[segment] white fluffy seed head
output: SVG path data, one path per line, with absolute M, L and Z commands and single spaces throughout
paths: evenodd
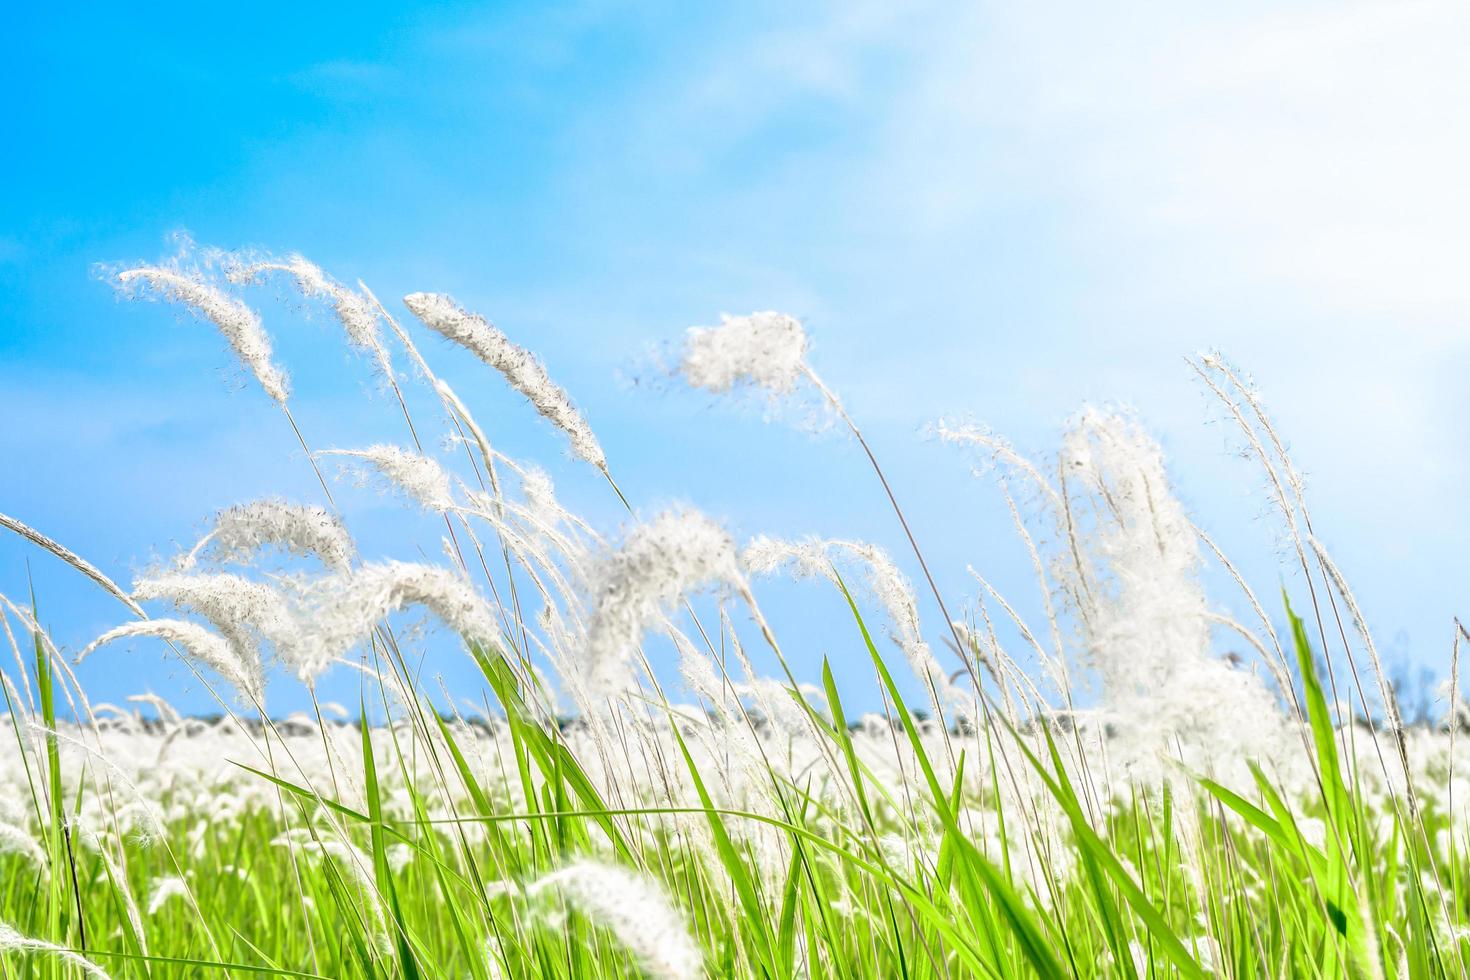
M 154 619 L 124 624 L 106 632 L 94 640 L 77 655 L 78 663 L 101 646 L 126 638 L 155 637 L 176 646 L 186 659 L 216 671 L 240 693 L 250 698 L 255 704 L 263 704 L 264 694 L 263 670 L 259 660 L 246 658 L 227 640 L 195 623 L 183 620 Z
M 343 572 L 349 568 L 356 552 L 355 545 L 342 522 L 325 509 L 315 506 L 293 504 L 274 499 L 263 499 L 217 512 L 213 520 L 213 528 L 195 547 L 183 561 L 183 568 L 192 567 L 200 553 L 206 550 L 218 560 L 245 560 L 264 547 L 276 547 L 301 557 L 314 557 L 332 571 Z
M 303 296 L 330 302 L 352 345 L 372 356 L 380 369 L 388 376 L 392 375 L 391 363 L 380 336 L 380 318 L 377 310 L 366 296 L 335 281 L 319 267 L 297 252 L 283 259 L 266 256 L 238 258 L 227 266 L 226 275 L 233 282 L 251 282 L 268 273 L 277 272 L 290 275 Z
M 157 880 L 153 887 L 147 907 L 147 915 L 151 917 L 157 914 L 171 898 L 185 898 L 188 894 L 188 887 L 182 879 L 175 876 L 169 876 Z
M 1116 722 L 1115 757 L 1150 764 L 1160 750 L 1172 754 L 1178 745 L 1223 761 L 1236 753 L 1256 755 L 1280 735 L 1280 712 L 1258 677 L 1246 670 L 1236 670 L 1212 653 L 1210 610 L 1200 576 L 1201 557 L 1194 527 L 1171 489 L 1161 448 L 1130 415 L 1089 408 L 1082 412 L 1064 439 L 1060 461 L 1074 514 L 1086 532 L 1078 537 L 1083 573 L 1072 561 L 1058 562 L 1060 574 L 1088 577 L 1072 589 L 1081 602 L 1087 661 L 1101 682 L 1104 707 Z
M 523 395 L 542 416 L 566 433 L 575 455 L 600 469 L 606 469 L 606 458 L 592 430 L 564 390 L 552 381 L 540 361 L 529 351 L 514 344 L 505 334 L 482 317 L 462 309 L 448 295 L 419 292 L 404 296 L 404 303 L 416 317 L 432 330 L 467 349 L 503 376 L 512 387 Z
M 779 539 L 761 534 L 750 541 L 741 552 L 741 561 L 752 574 L 763 576 L 786 572 L 796 579 L 825 578 L 834 582 L 832 557 L 828 554 L 827 542 L 811 537 L 795 541 Z
M 497 633 L 493 616 L 485 602 L 465 580 L 444 567 L 413 563 L 391 562 L 365 565 L 352 574 L 330 577 L 315 584 L 300 620 L 301 626 L 293 640 L 277 651 L 303 680 L 310 680 L 368 636 L 385 616 L 411 606 L 424 607 L 468 641 L 493 642 Z
M 621 548 L 607 554 L 591 575 L 594 603 L 586 640 L 588 682 L 593 690 L 612 695 L 627 685 L 627 664 L 645 633 L 681 595 L 708 584 L 740 584 L 744 578 L 731 538 L 716 522 L 694 510 L 670 510 L 630 529 Z
M 134 297 L 145 287 L 168 300 L 178 302 L 213 323 L 247 369 L 252 373 L 269 396 L 284 407 L 289 396 L 289 382 L 286 374 L 272 362 L 272 344 L 257 314 L 241 301 L 225 292 L 196 271 L 186 271 L 174 265 L 151 265 L 122 270 L 113 278 L 122 295 Z
M 261 660 L 260 644 L 264 642 L 276 645 L 289 641 L 297 626 L 285 597 L 270 586 L 229 573 L 191 574 L 166 573 L 145 578 L 135 583 L 133 596 L 140 601 L 162 600 L 203 617 L 230 643 L 241 661 Z
M 566 515 L 557 499 L 553 482 L 548 473 L 538 467 L 530 466 L 524 468 L 521 475 L 523 499 L 527 508 L 533 516 L 550 527 L 560 524 Z
M 0 854 L 12 854 L 22 856 L 44 877 L 49 876 L 49 859 L 45 850 L 35 838 L 24 828 L 5 822 L 0 822 Z
M 801 323 L 793 317 L 772 311 L 762 311 L 743 316 L 722 315 L 720 326 L 691 328 L 687 330 L 680 368 L 691 386 L 722 393 L 742 384 L 750 384 L 778 394 L 787 394 L 796 387 L 804 371 L 808 340 Z
M 78 968 L 86 975 L 96 980 L 110 980 L 109 975 L 90 960 L 62 946 L 23 935 L 7 923 L 0 923 L 0 951 L 43 953 L 53 955 Z
M 1107 690 L 1115 697 L 1153 691 L 1160 681 L 1207 652 L 1209 645 L 1208 609 L 1199 576 L 1200 557 L 1192 525 L 1170 489 L 1161 449 L 1130 416 L 1086 408 L 1064 438 L 1060 463 L 1075 501 L 1073 509 L 1079 521 L 1090 520 L 1093 526 L 1079 539 L 1084 557 L 1090 560 L 1092 608 L 1086 610 L 1091 629 L 1090 656 Z
M 657 882 L 617 866 L 583 860 L 546 875 L 530 886 L 527 891 L 532 897 L 552 890 L 570 905 L 610 931 L 636 958 L 643 969 L 656 980 L 690 980 L 702 976 L 703 957 L 690 934 L 686 923 Z
M 359 450 L 324 450 L 317 455 L 346 457 L 363 460 L 406 496 L 430 511 L 444 513 L 455 506 L 449 475 L 438 462 L 431 458 L 393 445 L 378 444 Z

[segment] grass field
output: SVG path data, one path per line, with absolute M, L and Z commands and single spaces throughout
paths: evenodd
M 1303 594 L 1254 591 L 1173 497 L 1161 450 L 1132 417 L 1084 408 L 1051 458 L 1029 459 L 981 428 L 938 422 L 933 433 L 985 462 L 1034 562 L 1042 619 L 1030 623 L 976 571 L 973 596 L 941 595 L 918 542 L 896 557 L 861 541 L 742 541 L 693 508 L 639 513 L 608 536 L 564 508 L 541 470 L 500 454 L 463 399 L 435 374 L 413 337 L 424 328 L 474 352 L 621 501 L 598 437 L 534 355 L 447 297 L 416 292 L 403 300 L 418 322 L 400 321 L 366 289 L 342 286 L 303 259 L 199 251 L 168 263 L 106 272 L 125 295 L 169 300 L 217 329 L 290 428 L 321 479 L 321 499 L 250 501 L 212 516 L 199 542 L 124 586 L 17 515 L 0 524 L 78 570 L 77 586 L 113 594 L 119 625 L 80 650 L 60 650 L 33 614 L 46 597 L 0 596 L 9 747 L 0 756 L 0 977 L 875 977 L 1463 977 L 1470 949 L 1458 640 L 1446 656 L 1448 712 L 1407 726 L 1352 591 L 1315 534 L 1303 484 L 1250 383 L 1214 355 L 1191 362 L 1264 475 Z M 403 415 L 401 443 L 319 450 L 291 415 L 289 382 L 246 295 L 266 281 L 286 285 L 333 314 Z M 909 525 L 857 423 L 811 365 L 801 323 L 761 312 L 687 333 L 676 370 L 693 388 L 800 404 L 859 445 L 873 464 L 873 503 Z M 882 711 L 846 707 L 829 665 L 789 662 L 759 603 L 763 580 L 778 575 L 814 579 L 849 611 L 840 647 L 872 673 Z M 443 562 L 365 560 L 333 502 L 327 466 L 359 471 L 444 521 Z M 125 655 L 131 641 L 165 644 L 219 699 L 215 718 L 186 718 L 158 699 L 92 703 L 71 670 L 78 658 Z M 358 701 L 283 718 L 270 713 L 267 687 L 314 683 L 329 670 L 357 677 Z M 481 684 L 448 697 L 423 661 L 422 618 L 457 637 Z M 1229 573 L 1253 619 L 1240 623 L 1216 610 L 1200 581 L 1207 560 Z M 413 416 L 407 386 L 433 397 L 441 416 Z M 652 671 L 655 643 L 679 669 Z

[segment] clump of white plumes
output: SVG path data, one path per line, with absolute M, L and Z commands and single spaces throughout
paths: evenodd
M 53 955 L 79 969 L 94 980 L 110 980 L 109 975 L 89 959 L 62 946 L 23 935 L 7 923 L 0 923 L 0 951 L 43 953 Z
M 613 695 L 628 683 L 627 665 L 645 633 L 681 595 L 705 585 L 718 583 L 741 584 L 743 577 L 732 539 L 715 521 L 693 510 L 670 510 L 629 530 L 620 549 L 607 553 L 591 574 L 594 603 L 585 644 L 588 683 L 593 690 Z
M 239 692 L 258 704 L 263 704 L 264 692 L 263 670 L 258 658 L 247 658 L 229 641 L 193 622 L 169 619 L 152 619 L 124 624 L 106 632 L 92 641 L 75 658 L 80 662 L 98 648 L 121 639 L 139 637 L 156 637 L 180 649 L 182 655 L 191 661 L 208 667 L 218 673 Z
M 262 641 L 277 645 L 288 641 L 295 631 L 296 623 L 283 596 L 270 586 L 234 574 L 222 573 L 190 575 L 167 573 L 143 579 L 135 583 L 133 597 L 141 601 L 160 600 L 171 602 L 176 608 L 191 611 L 208 620 L 231 645 L 242 662 L 261 659 L 260 645 Z
M 124 295 L 134 296 L 145 286 L 167 299 L 181 303 L 216 326 L 245 367 L 254 375 L 269 396 L 284 408 L 289 394 L 289 382 L 286 374 L 272 362 L 272 344 L 257 314 L 244 303 L 210 282 L 199 271 L 187 271 L 174 264 L 141 266 L 124 270 L 114 275 L 115 282 Z
M 351 574 L 327 578 L 316 583 L 301 619 L 302 627 L 294 640 L 277 648 L 280 656 L 304 680 L 311 680 L 334 661 L 370 635 L 375 626 L 389 614 L 411 606 L 423 606 L 468 641 L 492 642 L 497 634 L 492 613 L 484 601 L 466 581 L 445 567 L 395 561 L 366 565 Z
M 963 706 L 963 697 L 940 666 L 922 635 L 917 600 L 911 585 L 886 552 L 878 546 L 863 542 L 807 538 L 797 541 L 784 541 L 762 535 L 752 540 L 741 553 L 741 561 L 752 574 L 771 574 L 784 570 L 795 578 L 823 578 L 838 584 L 834 563 L 844 559 L 857 565 L 872 596 L 885 611 L 889 624 L 890 637 L 903 652 L 914 674 L 941 701 L 955 707 Z
M 702 954 L 691 937 L 686 923 L 662 889 L 652 880 L 617 866 L 582 860 L 542 877 L 526 890 L 532 896 L 553 890 L 570 905 L 610 931 L 636 958 L 648 975 L 659 980 L 692 980 L 702 975 Z
M 228 266 L 226 274 L 234 282 L 250 282 L 269 272 L 281 272 L 293 277 L 300 292 L 306 297 L 323 299 L 330 302 L 352 345 L 371 355 L 386 376 L 392 377 L 392 366 L 380 336 L 378 312 L 368 298 L 358 291 L 346 287 L 327 276 L 322 269 L 297 252 L 282 259 L 266 257 L 235 261 Z
M 212 530 L 200 540 L 182 562 L 184 569 L 191 568 L 206 549 L 218 560 L 245 560 L 264 547 L 277 547 L 300 557 L 314 557 L 329 569 L 339 572 L 348 570 L 357 550 L 348 532 L 339 519 L 323 508 L 317 506 L 293 504 L 274 499 L 264 499 L 222 510 L 214 516 Z
M 743 316 L 722 315 L 719 327 L 692 327 L 687 331 L 680 366 L 686 380 L 692 386 L 723 394 L 740 384 L 751 384 L 778 394 L 791 393 L 805 373 L 808 339 L 800 322 L 791 316 L 773 311 L 762 311 Z
M 1254 755 L 1280 720 L 1280 712 L 1258 678 L 1211 655 L 1210 612 L 1199 575 L 1201 561 L 1194 527 L 1170 489 L 1161 448 L 1129 417 L 1086 408 L 1064 440 L 1060 462 L 1071 486 L 1086 494 L 1074 507 L 1091 507 L 1094 525 L 1081 539 L 1086 565 L 1069 573 L 1080 579 L 1072 591 L 1082 598 L 1081 621 L 1089 664 L 1099 678 L 1108 715 L 1137 740 L 1136 751 L 1147 756 L 1161 748 L 1161 740 L 1177 736 L 1218 756 L 1237 750 Z
M 376 444 L 360 450 L 325 449 L 317 455 L 349 457 L 365 461 L 402 492 L 428 510 L 440 513 L 446 512 L 455 506 L 449 475 L 438 462 L 429 457 L 390 444 Z
M 1084 491 L 1084 505 L 1092 502 L 1096 527 L 1080 539 L 1092 565 L 1086 591 L 1096 597 L 1084 615 L 1089 627 L 1089 659 L 1109 695 L 1120 696 L 1148 691 L 1174 670 L 1179 658 L 1193 659 L 1208 650 L 1209 629 L 1204 592 L 1198 578 L 1200 558 L 1189 521 L 1169 490 L 1161 449 L 1131 419 L 1087 408 L 1064 438 L 1060 464 L 1072 487 Z
M 419 292 L 404 296 L 404 303 L 426 326 L 470 351 L 505 377 L 509 384 L 527 398 L 538 413 L 558 427 L 569 437 L 574 454 L 600 469 L 606 469 L 606 458 L 595 435 L 566 392 L 552 381 L 541 363 L 533 353 L 517 345 L 484 318 L 460 308 L 448 295 Z

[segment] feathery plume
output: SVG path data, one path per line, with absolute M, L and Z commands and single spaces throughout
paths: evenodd
M 372 356 L 386 376 L 391 377 L 393 373 L 390 359 L 381 339 L 378 314 L 372 303 L 361 293 L 346 287 L 326 275 L 322 269 L 297 252 L 283 259 L 268 257 L 231 261 L 226 268 L 227 278 L 236 283 L 251 282 L 270 272 L 279 272 L 292 276 L 300 293 L 307 298 L 319 298 L 330 302 L 352 345 Z
M 490 642 L 498 635 L 492 615 L 484 601 L 466 581 L 445 567 L 395 561 L 366 565 L 351 574 L 319 581 L 300 620 L 302 627 L 294 639 L 278 647 L 278 654 L 306 681 L 314 677 L 371 633 L 376 624 L 389 614 L 411 606 L 423 606 L 468 641 Z
M 1170 489 L 1161 448 L 1129 416 L 1086 408 L 1063 440 L 1060 466 L 1083 495 L 1070 505 L 1085 518 L 1089 507 L 1094 527 L 1080 539 L 1083 566 L 1057 565 L 1063 574 L 1088 575 L 1091 587 L 1074 589 L 1087 642 L 1086 657 L 1102 683 L 1105 707 L 1119 725 L 1115 754 L 1125 760 L 1131 752 L 1141 762 L 1150 761 L 1161 748 L 1173 749 L 1176 737 L 1193 749 L 1224 759 L 1235 753 L 1260 754 L 1279 733 L 1281 714 L 1260 680 L 1246 670 L 1235 670 L 1211 653 L 1211 616 L 1199 574 L 1201 559 L 1192 523 Z
M 393 445 L 378 444 L 359 450 L 331 449 L 318 452 L 318 456 L 340 456 L 363 460 L 376 470 L 403 493 L 429 511 L 443 513 L 455 507 L 449 475 L 435 459 Z
M 210 282 L 199 271 L 186 271 L 172 264 L 140 266 L 118 272 L 114 278 L 122 295 L 135 296 L 144 285 L 168 300 L 178 302 L 214 324 L 242 363 L 256 378 L 265 392 L 284 408 L 289 394 L 289 382 L 286 374 L 272 362 L 272 344 L 257 314 L 248 306 Z
M 812 536 L 796 541 L 783 540 L 761 534 L 751 540 L 740 553 L 741 563 L 754 575 L 765 576 L 787 571 L 796 579 L 823 578 L 836 584 L 832 558 L 828 551 L 828 543 Z
M 181 878 L 174 876 L 168 876 L 160 879 L 155 883 L 148 902 L 147 913 L 149 917 L 155 916 L 171 898 L 188 896 L 188 886 Z
M 49 876 L 49 860 L 46 852 L 31 834 L 22 828 L 0 820 L 0 854 L 14 854 L 22 856 L 44 876 Z
M 780 394 L 791 393 L 806 371 L 805 357 L 808 346 L 808 339 L 800 322 L 791 316 L 771 311 L 762 311 L 743 316 L 722 315 L 719 327 L 691 327 L 687 332 L 680 366 L 687 382 L 692 386 L 723 394 L 740 384 L 750 384 Z
M 527 888 L 528 894 L 534 896 L 549 890 L 557 893 L 570 905 L 608 929 L 637 959 L 641 967 L 655 980 L 693 980 L 701 975 L 702 955 L 689 933 L 687 925 L 662 889 L 652 880 L 616 866 L 589 861 L 580 861 L 544 876 Z
M 733 543 L 727 533 L 713 520 L 693 510 L 671 510 L 630 529 L 621 548 L 606 555 L 591 575 L 595 605 L 588 629 L 585 647 L 591 688 L 614 694 L 627 684 L 626 665 L 645 632 L 682 594 L 710 583 L 740 584 L 743 578 Z
M 289 641 L 297 626 L 284 597 L 270 586 L 228 573 L 188 575 L 169 573 L 142 579 L 135 583 L 133 596 L 141 601 L 160 600 L 171 602 L 178 609 L 191 611 L 207 619 L 230 644 L 242 662 L 261 659 L 258 645 L 263 641 L 275 644 Z
M 521 476 L 522 493 L 527 510 L 539 521 L 550 528 L 562 522 L 565 516 L 565 512 L 557 499 L 553 482 L 548 473 L 538 467 L 530 466 L 523 469 Z
M 872 544 L 841 542 L 837 545 L 850 553 L 866 567 L 869 587 L 888 615 L 892 639 L 904 653 L 914 674 L 920 681 L 933 688 L 940 698 L 953 704 L 960 704 L 960 696 L 953 689 L 946 674 L 937 662 L 928 644 L 922 637 L 916 596 L 909 582 L 884 550 Z
M 94 980 L 110 980 L 109 975 L 90 960 L 59 945 L 25 936 L 8 924 L 0 922 L 0 951 L 33 952 L 50 954 L 77 967 Z
M 185 570 L 193 566 L 205 548 L 218 560 L 244 560 L 261 548 L 274 546 L 301 557 L 314 557 L 329 569 L 339 572 L 348 570 L 355 555 L 355 544 L 339 519 L 323 508 L 316 506 L 291 504 L 277 499 L 263 499 L 220 511 L 214 516 L 212 529 L 195 546 L 181 563 Z
M 126 638 L 141 637 L 156 637 L 180 648 L 186 658 L 215 670 L 237 690 L 258 704 L 263 702 L 264 684 L 260 662 L 244 659 L 233 645 L 220 636 L 195 623 L 183 620 L 157 619 L 124 624 L 106 632 L 92 641 L 76 656 L 76 662 L 80 662 L 101 646 Z
M 843 556 L 856 563 L 862 571 L 869 591 L 886 613 L 890 626 L 890 638 L 903 651 L 915 676 L 934 691 L 940 699 L 952 705 L 963 705 L 963 699 L 935 658 L 921 631 L 917 600 L 909 582 L 883 549 L 868 543 L 840 540 L 823 540 L 811 537 L 798 541 L 783 541 L 762 535 L 752 540 L 741 553 L 742 563 L 754 574 L 770 574 L 785 570 L 795 578 L 819 578 L 837 583 L 833 565 Z
M 0 513 L 0 526 L 15 533 L 52 554 L 79 571 L 127 606 L 138 615 L 146 618 L 146 613 L 111 579 L 90 563 L 64 546 L 20 521 Z
M 509 384 L 527 398 L 538 413 L 558 427 L 569 437 L 574 454 L 599 469 L 606 469 L 605 455 L 589 425 L 572 403 L 567 393 L 552 381 L 538 358 L 529 351 L 516 345 L 502 332 L 482 317 L 462 309 L 448 295 L 419 292 L 404 296 L 404 304 L 429 328 L 467 349 L 504 376 Z
M 1024 457 L 1007 441 L 981 425 L 943 418 L 927 427 L 926 433 L 952 445 L 969 446 L 988 456 L 993 463 L 1020 474 L 1046 497 L 1049 504 L 1061 509 L 1062 503 L 1056 491 L 1031 460 Z M 981 472 L 977 466 L 977 476 Z
M 172 729 L 180 725 L 183 719 L 179 712 L 164 698 L 151 692 L 141 694 L 127 695 L 126 700 L 131 703 L 144 704 L 154 708 L 166 729 Z

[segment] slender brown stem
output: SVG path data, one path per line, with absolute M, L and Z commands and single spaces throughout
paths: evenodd
M 309 447 L 289 408 L 282 404 L 282 410 L 285 415 L 319 482 L 329 505 L 334 511 L 338 509 L 328 486 L 312 452 Z
M 949 612 L 913 532 L 890 484 L 874 453 L 862 433 L 837 397 L 808 366 L 804 372 L 826 399 L 852 433 L 867 457 L 895 513 L 954 641 L 957 650 L 963 652 L 967 647 Z M 970 659 L 961 655 L 961 660 L 977 692 L 981 691 L 980 679 Z

